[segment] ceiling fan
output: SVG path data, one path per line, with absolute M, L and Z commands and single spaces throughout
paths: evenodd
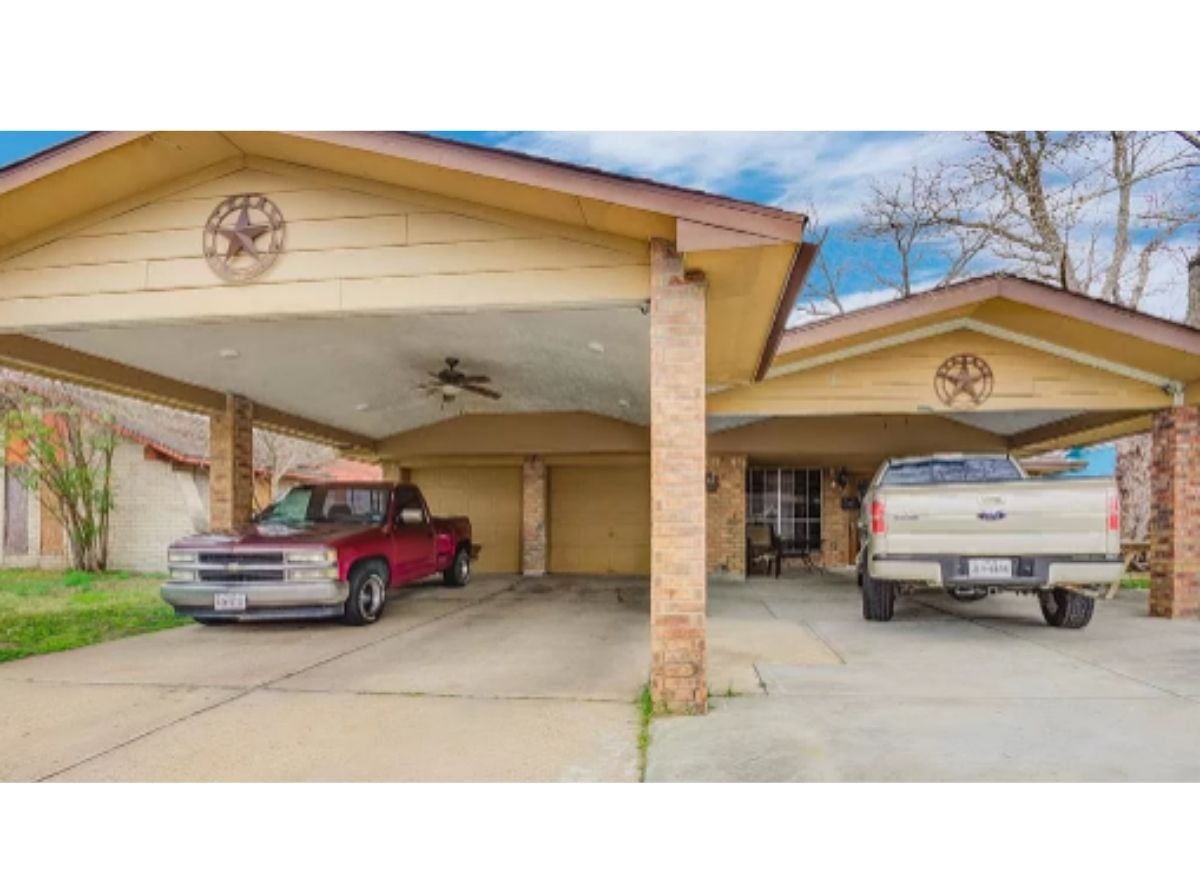
M 458 369 L 459 359 L 452 357 L 446 357 L 446 367 L 439 371 L 428 373 L 431 379 L 417 386 L 429 397 L 440 396 L 443 404 L 454 402 L 461 392 L 467 391 L 494 400 L 501 399 L 501 393 L 481 385 L 490 383 L 490 376 L 478 374 L 468 374 Z

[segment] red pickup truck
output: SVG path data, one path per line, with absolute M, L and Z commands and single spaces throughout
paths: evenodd
M 237 533 L 196 535 L 175 542 L 168 550 L 169 580 L 162 586 L 161 596 L 179 612 L 203 624 L 232 621 L 340 616 L 349 625 L 365 625 L 377 621 L 384 607 L 388 587 L 405 585 L 440 572 L 446 585 L 463 586 L 470 580 L 471 563 L 480 550 L 472 543 L 470 521 L 465 517 L 440 518 L 432 516 L 420 490 L 411 484 L 367 483 L 337 483 L 295 487 Z

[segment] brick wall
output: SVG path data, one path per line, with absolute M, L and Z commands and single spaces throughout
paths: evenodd
M 522 468 L 522 500 L 521 567 L 522 573 L 527 576 L 541 576 L 546 573 L 548 543 L 547 514 L 547 489 L 548 473 L 544 462 L 539 456 L 525 457 Z
M 707 459 L 707 472 L 717 476 L 717 491 L 707 493 L 706 553 L 707 573 L 711 576 L 743 580 L 746 575 L 746 532 L 745 528 L 746 502 L 745 492 L 747 456 L 710 455 Z
M 1179 407 L 1156 412 L 1153 423 L 1151 457 L 1151 511 L 1149 527 L 1151 571 L 1150 612 L 1153 616 L 1175 617 L 1200 615 L 1200 407 Z
M 109 566 L 114 569 L 161 572 L 166 570 L 166 551 L 171 541 L 200 531 L 206 521 L 204 497 L 196 479 L 205 475 L 204 470 L 182 467 L 177 470 L 169 462 L 146 458 L 143 447 L 132 442 L 120 441 L 114 453 L 114 509 L 110 516 Z
M 225 412 L 211 415 L 209 444 L 211 465 L 210 492 L 210 527 L 215 530 L 228 530 L 248 521 L 253 513 L 253 458 L 252 403 L 242 397 L 229 395 Z
M 826 469 L 822 476 L 822 536 L 823 542 L 821 558 L 822 565 L 829 567 L 840 567 L 854 564 L 857 556 L 857 535 L 855 529 L 858 516 L 857 512 L 844 510 L 841 503 L 843 498 L 857 495 L 858 478 L 851 473 L 844 488 L 836 485 L 837 471 Z
M 656 704 L 668 711 L 698 713 L 707 710 L 706 643 L 706 497 L 704 481 L 706 461 L 705 398 L 705 287 L 701 276 L 684 274 L 682 260 L 669 242 L 654 240 L 651 245 L 650 385 L 651 393 L 651 692 Z

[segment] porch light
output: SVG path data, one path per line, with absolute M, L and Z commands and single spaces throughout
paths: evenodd
M 218 351 L 218 356 L 223 359 L 235 359 L 240 356 L 240 352 L 234 348 L 223 348 Z

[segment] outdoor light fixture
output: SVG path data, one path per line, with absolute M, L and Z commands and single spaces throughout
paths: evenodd
M 235 359 L 239 357 L 240 353 L 237 349 L 231 348 L 223 348 L 218 351 L 218 356 L 223 359 Z
M 706 472 L 705 481 L 706 491 L 709 493 L 715 493 L 719 487 L 719 477 L 715 472 L 710 471 Z
M 602 354 L 605 352 L 605 348 L 604 344 L 598 341 L 589 341 L 586 347 L 591 351 L 598 354 Z

